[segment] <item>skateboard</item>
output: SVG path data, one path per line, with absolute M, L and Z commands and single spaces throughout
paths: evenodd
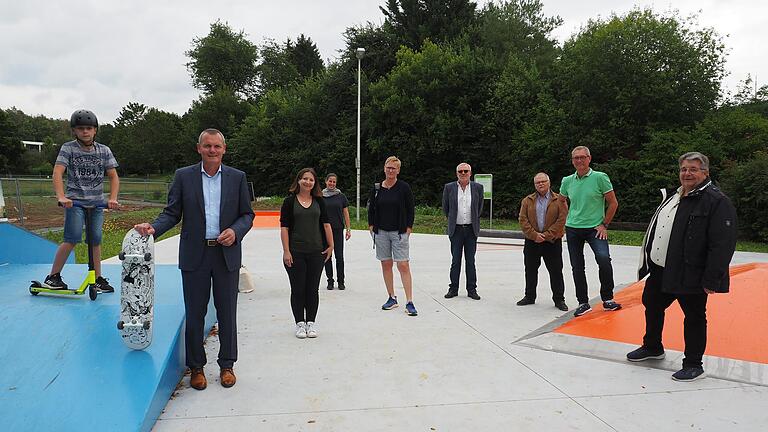
M 152 236 L 142 236 L 136 230 L 130 229 L 124 237 L 119 258 L 122 262 L 121 283 L 120 317 L 116 327 L 120 330 L 122 341 L 130 348 L 136 350 L 142 350 L 151 345 L 154 296 L 154 240 Z

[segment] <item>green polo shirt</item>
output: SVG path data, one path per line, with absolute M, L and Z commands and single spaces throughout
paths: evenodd
M 569 209 L 565 226 L 573 228 L 593 228 L 603 223 L 605 212 L 605 194 L 614 190 L 608 175 L 602 172 L 595 171 L 591 169 L 582 178 L 575 173 L 562 179 L 560 193 L 570 200 Z

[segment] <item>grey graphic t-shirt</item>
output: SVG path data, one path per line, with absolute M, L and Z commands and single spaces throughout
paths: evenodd
M 70 199 L 89 201 L 103 201 L 103 181 L 106 170 L 117 167 L 118 165 L 109 147 L 95 142 L 89 152 L 76 141 L 70 141 L 62 145 L 55 164 L 65 166 L 67 173 L 67 182 L 65 195 Z

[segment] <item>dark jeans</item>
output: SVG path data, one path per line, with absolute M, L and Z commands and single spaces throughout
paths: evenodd
M 563 265 L 562 254 L 562 240 L 558 239 L 553 243 L 545 241 L 540 244 L 526 238 L 523 251 L 525 268 L 525 297 L 535 300 L 537 296 L 536 290 L 538 281 L 538 270 L 540 266 L 542 257 L 550 277 L 550 284 L 552 292 L 552 299 L 556 303 L 565 301 L 564 294 L 564 280 L 562 272 Z
M 205 319 L 212 288 L 217 318 L 220 349 L 218 356 L 218 363 L 221 368 L 232 368 L 237 358 L 237 337 L 236 318 L 239 274 L 238 270 L 228 271 L 224 258 L 222 247 L 205 247 L 200 267 L 193 271 L 182 271 L 183 291 L 186 316 L 185 335 L 186 365 L 191 368 L 202 368 L 207 362 L 205 351 L 203 344 L 207 334 L 204 329 Z
M 319 303 L 319 296 L 318 289 L 324 263 L 324 255 L 320 253 L 296 253 L 292 252 L 293 263 L 292 267 L 285 266 L 289 279 L 291 287 L 290 301 L 292 310 L 296 323 L 301 322 L 315 321 Z
M 650 262 L 650 275 L 646 282 L 642 297 L 642 302 L 645 307 L 646 331 L 643 341 L 643 346 L 652 351 L 663 351 L 662 337 L 665 315 L 665 311 L 676 299 L 684 313 L 684 335 L 685 347 L 683 363 L 683 367 L 701 367 L 706 345 L 707 331 L 706 306 L 708 295 L 702 290 L 701 294 L 671 294 L 662 292 L 661 288 L 663 283 L 663 268 Z
M 477 276 L 475 262 L 475 257 L 477 246 L 477 238 L 471 225 L 467 226 L 456 225 L 454 233 L 450 238 L 452 259 L 450 270 L 450 281 L 449 290 L 454 293 L 458 293 L 458 287 L 461 270 L 462 252 L 465 260 L 466 280 L 466 289 L 468 293 L 476 292 L 477 286 Z
M 576 228 L 566 227 L 567 244 L 578 304 L 589 303 L 588 288 L 585 271 L 584 242 L 588 243 L 592 250 L 599 268 L 600 294 L 602 301 L 612 300 L 614 286 L 613 273 L 607 240 L 601 240 L 596 237 L 597 230 L 593 228 Z
M 339 284 L 343 284 L 345 279 L 344 274 L 344 259 L 343 255 L 344 245 L 344 227 L 339 228 L 332 228 L 334 244 L 334 251 L 333 258 L 325 262 L 325 272 L 329 283 L 334 283 L 333 259 L 335 258 L 336 264 L 336 270 L 337 280 Z

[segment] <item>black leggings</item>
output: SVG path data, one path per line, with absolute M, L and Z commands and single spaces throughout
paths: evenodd
M 319 295 L 318 291 L 320 279 L 323 268 L 325 256 L 321 253 L 296 253 L 292 252 L 293 263 L 292 267 L 285 267 L 288 275 L 291 287 L 291 293 L 290 300 L 295 322 L 314 322 L 317 314 L 319 302 Z
M 332 232 L 334 241 L 334 253 L 332 258 L 325 262 L 325 271 L 328 281 L 332 283 L 334 280 L 333 262 L 334 258 L 336 262 L 336 279 L 340 284 L 344 284 L 345 277 L 344 276 L 344 259 L 343 255 L 344 245 L 344 239 L 345 233 L 344 226 L 340 228 L 332 228 Z

